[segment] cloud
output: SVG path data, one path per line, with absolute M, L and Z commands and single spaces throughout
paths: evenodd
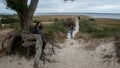
M 119 13 L 120 9 L 119 9 L 120 7 L 119 2 L 120 4 L 120 0 L 77 0 L 73 2 L 67 2 L 67 3 L 63 1 L 65 0 L 39 0 L 38 6 L 36 12 L 37 13 L 44 13 L 59 12 L 84 12 L 82 13 L 87 12 L 92 12 L 105 13 L 103 12 L 108 13 Z M 3 6 L 2 2 L 1 4 L 0 2 L 0 10 L 3 9 L 1 10 L 5 10 L 4 11 L 0 11 L 1 12 L 0 13 L 6 11 L 4 12 L 13 12 L 13 11 L 6 9 L 5 6 L 5 4 L 4 7 L 1 7 L 2 6 Z M 1 1 L 2 1 L 4 0 L 0 0 Z M 30 3 L 30 0 L 29 1 Z
M 120 5 L 99 5 L 101 6 L 96 6 L 91 9 L 100 10 L 104 10 L 115 9 L 116 8 L 117 10 L 120 6 Z
M 48 0 L 50 1 L 44 0 L 46 1 L 40 0 L 42 1 L 39 5 L 39 6 L 38 10 L 42 12 L 40 13 L 44 12 L 42 13 L 49 12 L 102 12 L 100 13 L 105 12 L 109 12 L 107 13 L 112 12 L 114 13 L 115 12 L 120 12 L 118 11 L 117 11 L 119 7 L 119 3 L 120 1 L 118 0 L 114 1 L 114 0 L 109 1 L 111 0 L 77 0 L 74 2 L 70 2 L 66 3 L 60 0 Z M 114 11 L 111 11 L 111 9 L 115 11 L 113 12 Z

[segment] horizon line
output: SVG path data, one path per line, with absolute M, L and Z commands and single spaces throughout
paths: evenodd
M 83 14 L 120 14 L 120 13 L 110 12 L 102 12 L 104 13 L 100 12 L 46 12 L 42 13 L 44 12 L 40 12 L 38 13 L 34 13 L 34 15 L 39 14 L 56 14 L 69 13 L 69 14 L 72 13 L 70 14 L 75 13 L 73 14 L 77 13 L 76 14 L 78 13 Z M 18 13 L 0 13 L 0 15 L 11 15 L 16 14 Z

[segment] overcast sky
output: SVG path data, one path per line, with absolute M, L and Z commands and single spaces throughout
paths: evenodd
M 97 13 L 120 13 L 120 0 L 77 0 L 73 2 L 67 2 L 67 3 L 62 0 L 39 0 L 39 3 L 37 8 L 36 13 L 46 13 L 61 12 L 79 12 L 84 13 L 88 12 Z M 0 0 L 0 13 L 11 13 L 15 12 L 9 9 L 6 9 L 6 7 L 4 3 L 3 4 L 3 0 Z

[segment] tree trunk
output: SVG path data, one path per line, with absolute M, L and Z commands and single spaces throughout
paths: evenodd
M 19 17 L 20 23 L 19 24 L 19 28 L 20 32 L 31 32 L 32 30 L 32 21 L 34 13 L 37 7 L 38 3 L 39 0 L 31 0 L 31 2 L 28 8 L 28 9 L 21 11 L 17 12 L 17 13 Z
M 21 12 L 18 12 L 19 20 L 19 29 L 20 33 L 25 32 L 31 32 L 32 26 L 32 19 L 33 17 L 32 16 L 28 17 L 29 14 L 25 11 Z

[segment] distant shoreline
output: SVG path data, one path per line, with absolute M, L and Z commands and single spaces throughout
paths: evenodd
M 88 16 L 94 18 L 105 18 L 116 19 L 120 19 L 120 13 L 79 13 L 65 12 L 61 13 L 57 12 L 59 13 L 55 12 L 57 13 L 37 13 L 33 15 L 36 16 L 50 16 L 63 15 L 69 15 L 78 16 L 83 15 Z M 0 14 L 1 15 L 14 15 L 12 14 Z

